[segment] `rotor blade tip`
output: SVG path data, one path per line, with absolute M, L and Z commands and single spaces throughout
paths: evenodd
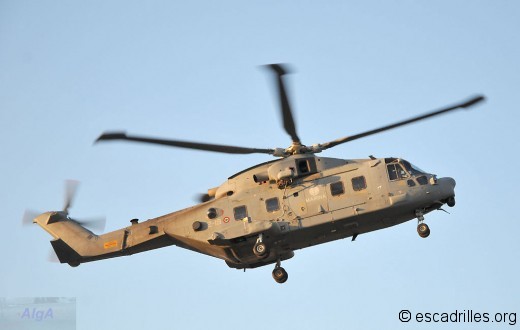
M 124 132 L 106 132 L 99 136 L 95 141 L 95 143 L 99 142 L 100 141 L 111 140 L 124 139 L 128 136 L 126 136 L 126 132 L 122 131 Z
M 272 63 L 274 64 L 269 64 L 265 66 L 267 67 L 274 71 L 277 75 L 282 76 L 291 72 L 287 69 L 287 65 L 286 64 L 278 63 Z
M 485 101 L 485 99 L 486 99 L 484 95 L 479 95 L 475 97 L 462 104 L 461 107 L 466 108 L 470 107 L 481 102 Z

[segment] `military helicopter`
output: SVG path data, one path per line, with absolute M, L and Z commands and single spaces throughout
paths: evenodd
M 452 208 L 455 204 L 455 180 L 449 177 L 439 178 L 434 174 L 423 171 L 406 160 L 398 158 L 340 159 L 317 156 L 320 152 L 338 145 L 460 109 L 469 108 L 484 100 L 484 96 L 477 96 L 460 103 L 379 128 L 320 144 L 304 145 L 299 138 L 285 86 L 286 68 L 280 64 L 267 65 L 275 78 L 283 121 L 283 127 L 293 141 L 288 148 L 263 149 L 154 138 L 130 135 L 123 132 L 103 133 L 96 142 L 117 140 L 138 142 L 232 154 L 245 154 L 260 153 L 274 156 L 278 159 L 255 165 L 231 176 L 220 186 L 210 189 L 198 205 L 141 222 L 136 219 L 131 220 L 131 225 L 99 236 L 89 230 L 79 221 L 68 216 L 74 193 L 68 193 L 63 210 L 43 213 L 32 220 L 54 237 L 51 243 L 60 262 L 75 267 L 83 263 L 138 253 L 173 245 L 222 259 L 232 268 L 245 270 L 275 263 L 272 275 L 277 284 L 287 282 L 288 274 L 280 262 L 293 257 L 295 250 L 350 237 L 354 241 L 358 235 L 400 224 L 413 219 L 418 220 L 417 233 L 425 239 L 431 232 L 423 218 L 427 213 L 441 209 L 446 204 Z

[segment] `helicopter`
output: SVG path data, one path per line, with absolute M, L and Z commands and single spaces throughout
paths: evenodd
M 394 157 L 378 158 L 371 156 L 367 159 L 339 159 L 318 156 L 320 152 L 345 143 L 457 110 L 469 108 L 485 100 L 484 96 L 478 95 L 456 104 L 402 121 L 364 132 L 320 144 L 304 145 L 299 137 L 285 86 L 287 70 L 283 64 L 271 64 L 266 66 L 274 77 L 284 128 L 293 142 L 286 148 L 263 149 L 130 135 L 124 132 L 105 132 L 96 141 L 128 141 L 231 154 L 247 154 L 258 153 L 272 155 L 278 159 L 256 165 L 234 174 L 218 187 L 209 189 L 197 205 L 141 222 L 133 218 L 129 226 L 99 235 L 88 229 L 84 223 L 68 216 L 75 189 L 69 187 L 64 208 L 60 211 L 53 211 L 40 214 L 31 220 L 53 236 L 51 244 L 60 262 L 75 267 L 88 262 L 134 254 L 173 245 L 224 260 L 229 267 L 244 270 L 274 264 L 272 276 L 277 283 L 285 283 L 289 274 L 281 265 L 282 261 L 292 258 L 297 250 L 332 241 L 351 237 L 353 242 L 359 235 L 417 219 L 417 233 L 423 238 L 430 236 L 430 227 L 424 222 L 426 213 L 442 209 L 443 205 L 455 206 L 455 179 L 448 177 L 439 178 L 434 174 L 425 172 L 406 160 Z

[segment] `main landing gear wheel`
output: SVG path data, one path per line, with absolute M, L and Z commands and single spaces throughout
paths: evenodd
M 283 267 L 275 267 L 275 268 L 272 273 L 272 275 L 274 279 L 276 282 L 281 284 L 286 282 L 288 278 L 288 274 Z
M 430 234 L 430 230 L 428 225 L 424 223 L 419 223 L 417 227 L 417 231 L 420 237 L 425 238 L 429 236 Z
M 450 207 L 454 207 L 456 203 L 455 201 L 455 197 L 453 196 L 451 197 L 449 197 L 447 201 L 447 205 Z
M 268 256 L 269 252 L 265 243 L 261 242 L 257 242 L 254 246 L 253 248 L 253 252 L 256 256 L 260 258 L 264 258 Z

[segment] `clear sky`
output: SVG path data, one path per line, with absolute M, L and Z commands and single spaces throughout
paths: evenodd
M 77 329 L 266 329 L 338 329 L 487 328 L 508 328 L 509 324 L 447 324 L 401 323 L 397 315 L 403 308 L 415 312 L 520 312 L 518 187 L 519 139 L 518 90 L 520 86 L 520 2 L 516 1 L 48 1 L 0 0 L 0 193 L 2 220 L 0 297 L 77 297 Z M 425 217 L 432 233 L 427 240 L 416 235 L 416 221 L 360 236 L 354 244 L 347 239 L 303 250 L 283 264 L 291 276 L 283 286 L 271 279 L 272 265 L 244 272 L 230 269 L 222 261 L 175 247 L 73 267 L 47 262 L 50 236 L 38 227 L 21 227 L 24 209 L 59 210 L 63 205 L 63 181 L 72 178 L 82 182 L 70 215 L 80 217 L 106 215 L 108 231 L 127 226 L 131 218 L 148 219 L 193 205 L 195 195 L 224 182 L 231 174 L 271 158 L 266 155 L 238 156 L 117 142 L 93 145 L 93 141 L 105 130 L 124 130 L 137 134 L 264 148 L 287 147 L 291 141 L 282 128 L 271 77 L 260 65 L 290 62 L 293 74 L 287 77 L 300 137 L 308 145 L 356 133 L 454 103 L 481 92 L 489 101 L 478 107 L 328 149 L 322 156 L 341 158 L 400 156 L 431 172 L 456 178 L 457 205 L 449 213 L 435 212 Z

